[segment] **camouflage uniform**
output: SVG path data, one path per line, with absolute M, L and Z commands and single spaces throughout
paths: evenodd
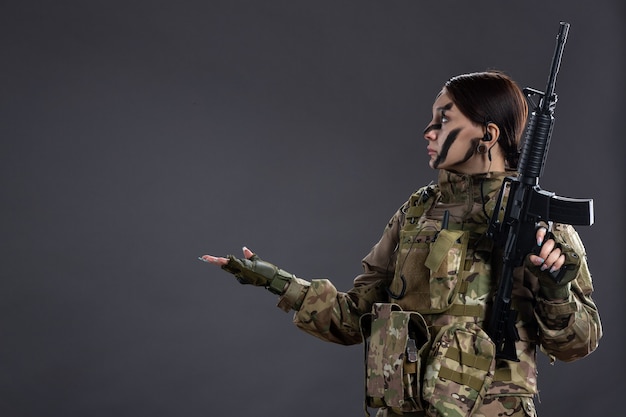
M 600 319 L 591 295 L 593 289 L 582 243 L 573 228 L 567 225 L 554 225 L 555 241 L 580 258 L 565 300 L 550 300 L 543 296 L 538 276 L 545 273 L 529 263 L 515 271 L 512 306 L 518 312 L 516 326 L 521 339 L 515 344 L 519 361 L 489 360 L 493 344 L 483 332 L 500 268 L 501 256 L 484 233 L 505 173 L 470 176 L 440 171 L 437 185 L 419 189 L 390 219 L 380 240 L 363 260 L 364 272 L 355 278 L 353 289 L 340 293 L 326 278 L 309 281 L 294 278 L 279 301 L 279 306 L 285 310 L 295 309 L 294 323 L 303 330 L 323 340 L 348 345 L 368 341 L 367 395 L 369 407 L 380 407 L 378 416 L 401 414 L 417 416 L 432 415 L 467 416 L 534 416 L 533 396 L 537 393 L 536 346 L 554 360 L 571 361 L 584 357 L 594 350 L 602 333 Z M 450 222 L 445 235 L 440 229 L 443 212 L 448 210 Z M 410 364 L 407 343 L 413 344 L 415 357 Z M 435 389 L 442 382 L 457 381 L 442 391 Z M 477 364 L 475 369 L 465 366 L 468 359 Z M 383 367 L 377 360 L 377 355 L 388 360 Z

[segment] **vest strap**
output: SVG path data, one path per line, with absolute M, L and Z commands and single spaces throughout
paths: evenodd
M 499 368 L 495 370 L 493 381 L 511 381 L 512 379 L 511 369 L 509 368 Z
M 482 379 L 474 377 L 470 375 L 461 373 L 450 369 L 445 367 L 442 367 L 439 372 L 439 377 L 450 380 L 459 384 L 468 386 L 478 392 L 483 388 L 484 382 Z
M 462 365 L 485 371 L 487 371 L 490 369 L 492 361 L 487 358 L 477 356 L 471 353 L 467 352 L 463 352 L 458 349 L 454 347 L 450 347 L 447 351 L 445 356 L 450 359 L 454 360 Z
M 483 317 L 483 307 L 479 305 L 472 305 L 452 304 L 448 310 L 446 310 L 444 314 L 447 314 L 455 316 Z

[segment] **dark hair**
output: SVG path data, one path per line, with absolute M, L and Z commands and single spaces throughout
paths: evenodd
M 528 106 L 525 96 L 517 84 L 507 75 L 499 71 L 493 71 L 478 72 L 459 75 L 452 78 L 445 83 L 445 87 L 452 100 L 463 114 L 475 123 L 485 125 L 491 122 L 497 125 L 500 130 L 499 143 L 503 150 L 508 167 L 512 169 L 517 168 L 521 138 L 528 115 Z

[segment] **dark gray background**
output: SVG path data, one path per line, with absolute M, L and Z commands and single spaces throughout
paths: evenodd
M 0 274 L 0 416 L 362 416 L 363 371 L 361 346 L 345 347 L 322 342 L 292 327 L 291 316 L 275 308 L 276 297 L 261 289 L 240 286 L 232 277 L 195 259 L 201 254 L 239 254 L 242 244 L 304 278 L 330 277 L 340 290 L 348 290 L 364 256 L 378 238 L 389 217 L 414 189 L 436 178 L 429 168 L 421 132 L 429 120 L 432 101 L 445 80 L 458 73 L 495 68 L 506 71 L 522 85 L 544 89 L 561 19 L 572 24 L 557 85 L 557 120 L 542 187 L 563 196 L 595 198 L 596 225 L 578 228 L 587 248 L 605 331 L 599 350 L 580 362 L 550 366 L 541 354 L 539 412 L 544 416 L 612 415 L 624 392 L 624 277 L 622 264 L 624 227 L 624 32 L 624 1 L 487 1 L 427 2 L 415 0 L 253 1 L 35 1 L 0 2 L 0 171 L 1 175 Z

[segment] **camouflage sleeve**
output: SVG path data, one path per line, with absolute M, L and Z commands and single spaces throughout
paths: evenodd
M 362 342 L 359 320 L 363 313 L 370 309 L 360 310 L 363 305 L 372 305 L 385 291 L 380 292 L 381 281 L 356 287 L 345 293 L 339 292 L 329 280 L 325 279 L 312 280 L 301 308 L 294 314 L 294 323 L 302 330 L 323 340 L 344 345 L 350 345 Z
M 592 298 L 593 287 L 584 247 L 580 238 L 572 226 L 559 225 L 554 234 L 577 252 L 581 261 L 576 278 L 572 281 L 568 299 L 564 301 L 552 301 L 539 298 L 534 312 L 538 323 L 542 350 L 552 358 L 568 362 L 582 358 L 595 350 L 602 335 L 602 328 L 597 307 Z
M 395 251 L 398 240 L 400 223 L 404 217 L 400 209 L 391 219 L 385 228 L 382 237 L 363 260 L 363 273 L 355 277 L 353 288 L 346 292 L 341 292 L 327 279 L 312 280 L 304 289 L 293 292 L 301 294 L 301 302 L 295 303 L 294 324 L 304 331 L 326 341 L 347 345 L 362 343 L 362 337 L 359 322 L 362 315 L 371 311 L 372 305 L 377 302 L 387 301 L 388 297 L 386 289 L 393 276 L 395 265 Z

